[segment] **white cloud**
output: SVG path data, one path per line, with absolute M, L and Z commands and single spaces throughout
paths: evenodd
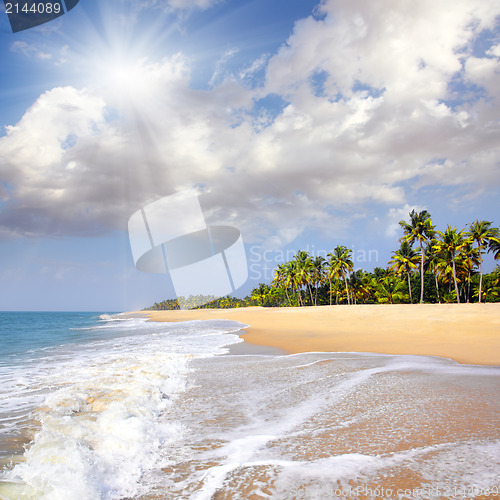
M 224 80 L 224 68 L 227 63 L 232 57 L 238 53 L 238 48 L 232 48 L 225 51 L 219 60 L 217 61 L 215 70 L 209 82 L 212 86 Z
M 59 88 L 42 95 L 0 142 L 0 171 L 8 186 L 0 193 L 7 201 L 0 219 L 0 230 L 24 233 L 92 234 L 101 229 L 124 228 L 129 215 L 149 201 L 197 185 L 210 222 L 229 223 L 241 228 L 246 240 L 265 240 L 269 246 L 287 244 L 303 230 L 339 231 L 367 204 L 395 207 L 387 218 L 387 235 L 395 235 L 395 224 L 411 210 L 409 196 L 418 196 L 418 189 L 445 186 L 477 193 L 498 187 L 498 59 L 495 45 L 482 57 L 472 54 L 471 45 L 482 29 L 491 28 L 500 9 L 496 1 L 472 2 L 462 0 L 385 2 L 330 0 L 323 3 L 324 19 L 311 17 L 297 22 L 292 36 L 273 57 L 263 56 L 239 71 L 239 78 L 219 78 L 231 51 L 222 59 L 211 90 L 190 89 L 190 66 L 181 54 L 156 62 L 141 60 L 132 68 L 133 78 L 118 78 L 111 84 L 85 89 Z M 274 92 L 287 104 L 262 120 L 255 118 L 254 101 Z M 458 79 L 461 86 L 472 83 L 484 89 L 459 103 L 449 101 L 461 92 L 452 88 Z M 247 80 L 263 67 L 267 70 L 264 88 L 249 88 Z M 320 91 L 313 83 L 314 76 L 324 74 Z
M 67 63 L 71 54 L 70 55 L 69 47 L 67 44 L 60 46 L 56 46 L 52 45 L 47 47 L 45 44 L 31 44 L 21 40 L 17 40 L 10 45 L 10 51 L 17 53 L 22 54 L 27 58 L 32 59 L 34 58 L 45 62 L 50 61 L 55 66 L 60 66 Z
M 269 54 L 264 54 L 252 62 L 249 66 L 243 69 L 239 73 L 239 78 L 242 79 L 249 78 L 255 75 L 259 71 L 265 68 L 270 56 Z
M 38 45 L 30 44 L 24 41 L 17 40 L 11 44 L 10 49 L 12 52 L 16 52 L 21 53 L 29 57 L 35 57 L 41 60 L 47 60 L 52 59 L 52 55 L 49 53 L 41 51 Z
M 485 89 L 488 95 L 495 98 L 497 104 L 500 99 L 500 56 L 495 56 L 493 57 L 484 57 L 480 58 L 474 57 L 470 57 L 465 64 L 465 77 L 468 81 Z
M 409 223 L 410 219 L 409 215 L 412 211 L 419 212 L 426 210 L 426 208 L 418 205 L 411 206 L 408 204 L 404 204 L 406 205 L 400 207 L 394 208 L 390 208 L 387 213 L 385 219 L 387 224 L 385 234 L 388 237 L 392 238 L 401 233 L 401 227 L 398 223 L 403 220 Z

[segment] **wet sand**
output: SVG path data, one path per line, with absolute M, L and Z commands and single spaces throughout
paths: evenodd
M 246 343 L 279 349 L 286 353 L 315 352 L 370 352 L 374 353 L 423 355 L 444 357 L 466 364 L 500 365 L 500 304 L 443 304 L 327 306 L 292 308 L 266 308 L 258 307 L 227 309 L 211 309 L 172 311 L 144 311 L 153 321 L 180 321 L 218 319 L 231 319 L 250 325 L 243 336 Z
M 344 500 L 474 498 L 498 498 L 499 436 L 498 418 L 500 401 L 499 368 L 468 366 L 437 358 L 325 353 L 307 353 L 289 356 L 222 356 L 193 360 L 191 386 L 170 411 L 170 418 L 190 426 L 181 445 L 167 452 L 172 464 L 163 469 L 165 476 L 157 488 L 158 494 L 143 500 L 170 498 L 191 499 L 297 499 L 336 498 Z

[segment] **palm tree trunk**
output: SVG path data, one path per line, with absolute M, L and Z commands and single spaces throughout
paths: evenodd
M 481 303 L 482 297 L 482 281 L 483 277 L 482 264 L 482 258 L 480 255 L 480 277 L 479 294 L 479 303 Z
M 438 301 L 438 303 L 441 303 L 439 291 L 439 287 L 437 275 L 435 274 L 434 273 L 436 286 Z
M 332 285 L 331 276 L 329 276 L 329 288 L 330 292 L 329 297 L 329 305 L 332 305 Z
M 407 274 L 408 279 L 408 283 L 410 299 L 411 304 L 413 304 L 412 297 L 411 282 L 410 277 L 410 273 Z
M 285 293 L 290 306 L 292 305 L 291 300 L 288 294 L 288 290 L 285 286 Z
M 346 277 L 344 275 L 345 287 L 346 287 L 347 301 L 348 305 L 350 305 L 349 292 L 347 281 Z
M 456 274 L 455 259 L 453 255 L 452 256 L 453 270 L 453 274 L 455 290 L 457 297 L 457 303 L 460 304 L 460 299 L 458 287 L 457 283 Z
M 312 289 L 309 283 L 307 283 L 307 286 L 309 290 L 311 301 L 311 306 L 315 305 L 314 304 L 313 296 L 312 291 Z
M 421 281 L 421 292 L 420 303 L 423 304 L 424 290 L 424 251 L 423 246 L 421 241 L 420 240 L 421 256 L 421 263 L 420 267 Z

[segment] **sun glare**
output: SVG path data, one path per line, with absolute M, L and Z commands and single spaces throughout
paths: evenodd
M 161 15 L 151 18 L 144 19 L 136 12 L 123 13 L 121 17 L 106 15 L 106 6 L 101 4 L 103 25 L 97 26 L 90 25 L 74 59 L 80 78 L 80 85 L 96 88 L 102 93 L 108 103 L 123 106 L 137 104 L 137 100 L 146 97 L 152 83 L 151 72 L 147 69 L 165 56 L 165 51 L 172 28 L 165 30 L 165 23 L 160 19 Z
M 112 97 L 121 101 L 128 100 L 133 101 L 145 91 L 147 86 L 147 79 L 145 76 L 144 68 L 145 60 L 129 60 L 120 58 L 115 60 L 111 58 L 110 60 L 102 62 L 102 71 L 100 72 L 98 80 L 104 91 Z

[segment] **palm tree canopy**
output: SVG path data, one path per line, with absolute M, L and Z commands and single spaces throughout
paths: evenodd
M 346 274 L 353 269 L 352 250 L 344 246 L 337 245 L 334 249 L 333 252 L 328 254 L 329 259 L 329 263 L 330 269 L 333 275 L 339 278 L 345 278 Z
M 490 228 L 490 233 L 488 236 L 488 252 L 493 252 L 494 260 L 500 260 L 500 228 Z
M 498 229 L 491 227 L 492 223 L 493 222 L 481 220 L 477 220 L 470 224 L 469 225 L 469 230 L 466 234 L 472 241 L 476 242 L 481 254 L 483 249 L 487 247 L 491 238 L 495 239 L 498 235 Z
M 490 238 L 489 242 L 488 251 L 492 251 L 495 260 L 500 260 L 500 238 Z
M 399 223 L 403 230 L 405 235 L 399 241 L 407 241 L 411 246 L 416 241 L 423 243 L 427 242 L 435 233 L 430 214 L 425 210 L 418 213 L 414 210 L 410 214 L 410 224 L 403 220 L 399 222 Z
M 418 268 L 419 257 L 417 253 L 411 246 L 408 241 L 402 241 L 400 248 L 393 253 L 393 257 L 388 263 L 393 265 L 389 268 L 399 274 L 407 274 L 413 271 Z
M 465 230 L 463 229 L 458 232 L 456 226 L 452 229 L 449 224 L 445 232 L 437 231 L 437 233 L 441 238 L 441 240 L 436 240 L 434 246 L 436 250 L 447 254 L 454 257 L 456 254 L 458 252 L 471 243 L 471 239 L 465 237 Z

